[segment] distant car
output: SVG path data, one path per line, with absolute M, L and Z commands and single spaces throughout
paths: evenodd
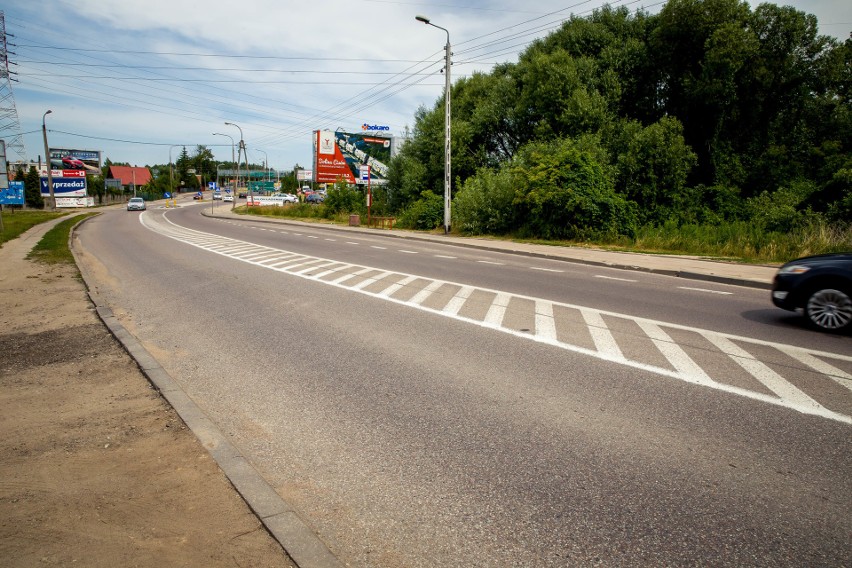
M 201 192 L 197 192 L 193 197 L 194 200 L 201 200 L 203 199 L 203 195 Z
M 212 199 L 217 200 L 222 200 L 223 197 L 221 192 L 214 192 L 212 198 Z
M 66 156 L 62 158 L 62 164 L 63 168 L 68 169 L 79 170 L 86 169 L 84 163 L 80 160 L 71 156 Z
M 241 192 L 238 194 L 238 198 L 243 199 L 245 199 L 247 196 L 246 192 Z
M 319 193 L 311 193 L 305 196 L 305 203 L 312 203 L 319 204 L 323 203 L 324 199 L 323 195 Z
M 228 194 L 222 197 L 223 202 L 234 202 L 234 198 L 233 195 Z
M 281 197 L 285 203 L 296 203 L 298 202 L 298 198 L 297 196 L 293 194 L 286 193 L 284 194 L 279 194 L 278 197 Z
M 772 301 L 777 307 L 792 311 L 801 309 L 811 325 L 818 329 L 825 331 L 838 332 L 852 329 L 852 253 L 834 253 L 800 258 L 784 264 L 775 275 L 772 288 Z
M 140 197 L 132 197 L 128 202 L 126 207 L 127 211 L 142 211 L 146 210 L 146 205 L 144 199 Z

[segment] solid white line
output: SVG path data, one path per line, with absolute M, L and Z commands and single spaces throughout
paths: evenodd
M 468 286 L 463 286 L 443 309 L 441 312 L 452 315 L 457 315 L 461 308 L 469 297 L 473 292 L 475 288 Z
M 704 292 L 709 293 L 723 295 L 731 295 L 734 293 L 725 291 L 720 291 L 708 289 L 689 287 L 680 286 L 679 289 L 694 291 Z
M 553 311 L 553 306 L 552 302 L 541 300 L 537 300 L 535 306 L 535 334 L 537 338 L 547 342 L 556 342 L 557 336 Z
M 406 285 L 416 280 L 418 278 L 415 276 L 408 276 L 402 280 L 392 285 L 378 293 L 377 296 L 388 297 Z
M 599 311 L 583 308 L 580 311 L 587 325 L 598 353 L 614 360 L 621 360 L 625 359 L 621 351 L 603 319 L 602 315 Z
M 816 409 L 823 409 L 822 405 L 807 395 L 763 363 L 757 360 L 749 353 L 731 341 L 711 332 L 701 334 L 723 352 L 730 356 L 744 369 L 756 379 L 782 399 L 798 406 L 810 407 Z
M 637 282 L 637 280 L 631 279 L 621 278 L 608 276 L 600 275 L 595 275 L 594 277 L 596 278 L 612 280 L 627 282 Z
M 662 330 L 657 324 L 645 321 L 637 322 L 640 327 L 653 342 L 662 354 L 677 371 L 687 377 L 693 382 L 709 386 L 714 386 L 715 382 L 707 375 L 705 371 L 696 364 L 679 345 L 676 344 L 669 335 Z
M 389 272 L 386 271 L 374 276 L 369 277 L 364 280 L 356 285 L 351 287 L 351 289 L 356 290 L 362 290 L 368 286 L 385 278 L 395 273 Z
M 443 282 L 437 280 L 432 282 L 410 299 L 408 303 L 415 305 L 419 305 L 424 301 L 430 296 L 439 288 L 443 285 Z
M 817 371 L 827 376 L 845 388 L 852 390 L 852 375 L 819 359 L 808 353 L 790 349 L 780 349 L 781 351 Z
M 492 303 L 484 319 L 483 323 L 490 327 L 501 327 L 508 306 L 511 299 L 511 295 L 507 293 L 498 293 Z

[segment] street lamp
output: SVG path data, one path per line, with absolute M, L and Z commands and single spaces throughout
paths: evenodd
M 245 146 L 243 136 L 243 132 L 241 128 L 237 125 L 233 123 L 229 122 L 225 122 L 225 125 L 230 125 L 238 128 L 240 132 L 240 139 L 238 155 L 237 166 L 237 185 L 239 180 L 240 167 L 239 152 L 242 152 L 245 156 Z M 253 196 L 250 191 L 250 185 L 247 189 L 252 198 L 252 205 L 253 203 Z M 236 198 L 232 205 L 232 209 L 234 209 L 236 202 Z M 249 185 L 247 182 L 247 186 Z
M 431 23 L 430 19 L 422 15 L 418 15 L 414 18 L 419 21 L 445 31 L 447 36 L 447 40 L 445 48 L 445 118 L 445 165 L 444 188 L 444 222 L 445 234 L 449 234 L 451 227 L 451 75 L 450 71 L 451 65 L 451 47 L 449 31 L 445 28 Z
M 232 145 L 232 163 L 234 163 L 234 167 L 238 167 L 236 163 L 235 164 L 234 140 L 232 136 L 222 133 L 212 133 L 215 135 L 225 136 L 231 139 Z M 234 177 L 232 176 L 234 202 L 233 200 L 232 205 L 232 210 L 235 206 L 237 194 L 237 183 Z M 218 167 L 217 169 L 217 178 L 218 176 Z
M 178 144 L 176 145 L 170 145 L 169 150 L 169 155 L 170 177 L 170 185 L 169 189 L 173 200 L 176 200 L 174 189 L 173 174 L 172 153 L 171 155 L 172 148 L 183 146 Z
M 49 207 L 51 211 L 55 211 L 56 207 L 53 182 L 51 158 L 50 158 L 45 119 L 46 115 L 52 113 L 52 110 L 47 110 L 43 115 L 42 125 L 43 127 L 43 135 L 45 156 L 47 169 L 48 179 L 49 201 Z
M 264 176 L 266 181 L 270 180 L 269 179 L 268 164 L 268 155 L 266 151 L 259 149 L 255 148 L 256 151 L 264 153 L 265 158 L 264 163 Z

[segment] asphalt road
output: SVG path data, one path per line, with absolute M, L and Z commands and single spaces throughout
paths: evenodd
M 796 327 L 766 305 L 765 292 L 705 283 L 693 287 L 683 280 L 466 250 L 304 229 L 259 227 L 198 216 L 198 206 L 166 213 L 111 211 L 84 224 L 77 234 L 98 282 L 92 293 L 106 303 L 342 561 L 353 566 L 587 566 L 710 565 L 715 566 L 852 565 L 851 390 L 841 377 L 852 372 L 849 337 L 829 337 Z

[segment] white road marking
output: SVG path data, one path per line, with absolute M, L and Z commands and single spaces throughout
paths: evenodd
M 522 338 L 553 346 L 568 351 L 631 367 L 662 376 L 694 383 L 739 396 L 852 425 L 852 416 L 831 410 L 823 406 L 738 345 L 759 345 L 787 354 L 804 365 L 803 370 L 819 373 L 851 390 L 852 376 L 826 361 L 840 361 L 852 363 L 852 356 L 826 352 L 642 318 L 538 298 L 396 272 L 383 272 L 377 268 L 343 264 L 324 271 L 322 275 L 358 268 L 354 272 L 341 275 L 331 280 L 318 280 L 319 274 L 307 274 L 324 266 L 334 266 L 335 260 L 300 255 L 292 252 L 181 227 L 172 222 L 166 211 L 155 220 L 147 216 L 139 216 L 140 224 L 165 236 L 225 257 L 276 270 L 283 273 L 367 295 Z M 663 331 L 663 327 L 668 330 L 679 330 L 702 335 L 723 354 L 731 358 L 775 394 L 771 394 L 725 383 L 726 376 L 705 378 L 707 374 Z M 482 319 L 460 315 L 462 309 L 474 292 L 490 294 L 501 304 L 511 305 L 512 299 L 526 300 L 517 305 L 519 310 L 529 310 L 528 301 L 535 304 L 535 334 L 505 327 L 495 327 Z M 643 363 L 639 354 L 633 359 L 626 359 L 603 316 L 633 321 L 657 347 L 672 367 Z M 554 306 L 581 313 L 596 347 L 592 349 L 556 340 Z M 392 275 L 396 280 L 412 282 L 416 279 L 424 281 L 424 287 L 408 301 L 382 295 L 391 289 L 393 285 L 378 293 L 367 290 L 368 286 Z M 459 290 L 444 308 L 433 308 L 422 305 L 426 298 L 445 285 Z M 294 258 L 268 264 L 269 260 L 252 260 L 270 253 L 293 254 Z M 349 280 L 370 273 L 375 274 L 354 286 L 344 284 Z M 492 322 L 496 321 L 499 308 L 495 308 Z M 294 267 L 301 267 L 300 273 L 290 272 Z
M 376 249 L 385 250 L 388 248 L 386 247 L 379 246 L 373 245 L 371 245 L 371 248 Z
M 484 324 L 488 326 L 497 328 L 501 327 L 504 316 L 512 296 L 507 293 L 498 293 L 492 303 L 484 319 Z
M 457 257 L 453 256 L 443 255 L 439 255 L 438 254 L 434 255 L 435 258 L 452 259 L 457 259 Z
M 398 252 L 406 254 L 418 254 L 418 252 L 414 251 L 399 249 Z
M 476 261 L 476 262 L 484 264 L 495 265 L 501 265 L 499 266 L 505 265 L 505 264 L 501 262 L 489 261 L 481 260 Z
M 556 269 L 549 268 L 537 267 L 534 266 L 529 268 L 532 270 L 542 271 L 547 272 L 558 273 L 562 273 L 565 271 Z
M 624 278 L 614 277 L 602 275 L 596 275 L 593 277 L 597 278 L 611 280 L 627 282 L 637 282 L 637 280 L 633 279 L 628 279 Z
M 679 289 L 709 293 L 721 295 L 732 295 L 732 292 L 713 290 L 694 287 L 690 287 L 680 286 Z

